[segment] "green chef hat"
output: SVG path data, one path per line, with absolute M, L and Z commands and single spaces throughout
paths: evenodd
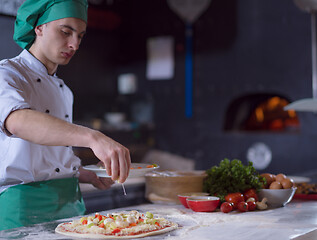
M 24 49 L 29 49 L 33 43 L 35 39 L 35 35 L 34 28 L 39 25 L 63 18 L 72 17 L 81 19 L 87 23 L 87 11 L 88 5 L 87 0 L 26 0 L 21 6 L 18 10 L 16 19 L 13 39 L 18 45 Z

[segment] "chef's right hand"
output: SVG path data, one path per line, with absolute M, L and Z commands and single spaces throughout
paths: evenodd
M 129 174 L 131 162 L 129 150 L 117 142 L 98 131 L 96 131 L 94 135 L 93 140 L 90 144 L 90 148 L 91 148 L 95 155 L 104 165 L 108 174 L 114 182 L 117 180 L 121 183 L 125 182 Z

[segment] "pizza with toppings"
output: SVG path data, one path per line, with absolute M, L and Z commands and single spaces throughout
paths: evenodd
M 135 210 L 134 210 L 129 212 L 123 212 L 104 215 L 97 213 L 93 216 L 83 217 L 74 221 L 59 224 L 55 230 L 58 233 L 73 237 L 107 239 L 125 239 L 143 237 L 161 234 L 171 231 L 177 228 L 177 224 L 164 218 L 154 216 L 151 212 L 141 213 Z

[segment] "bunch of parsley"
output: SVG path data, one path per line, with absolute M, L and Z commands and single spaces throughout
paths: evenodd
M 214 166 L 206 171 L 207 175 L 206 179 L 204 181 L 203 187 L 204 191 L 216 196 L 220 197 L 221 201 L 224 201 L 224 197 L 229 193 L 241 192 L 242 193 L 246 190 L 252 188 L 259 190 L 263 185 L 263 181 L 265 184 L 265 179 L 259 175 L 253 166 L 253 162 L 249 162 L 247 166 L 243 165 L 241 161 L 237 159 L 231 161 L 226 158 L 220 162 L 219 166 Z

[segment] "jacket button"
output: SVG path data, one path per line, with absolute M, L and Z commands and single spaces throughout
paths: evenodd
M 60 86 L 61 89 L 63 86 L 63 84 L 58 85 Z
M 68 118 L 70 116 L 67 114 L 66 113 L 65 118 Z
M 58 168 L 55 169 L 56 172 L 60 172 L 60 169 Z
M 74 172 L 76 169 L 76 167 L 73 167 Z
M 49 113 L 50 111 L 48 109 L 44 112 Z
M 41 78 L 40 80 L 38 77 L 37 82 L 41 82 Z

